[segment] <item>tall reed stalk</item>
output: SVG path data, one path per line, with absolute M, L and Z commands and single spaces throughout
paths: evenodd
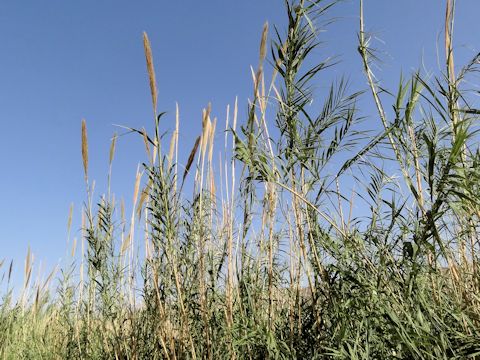
M 243 115 L 236 98 L 232 108 L 228 105 L 224 125 L 210 103 L 198 116 L 201 129 L 187 154 L 180 150 L 181 115 L 178 103 L 174 115 L 158 111 L 158 91 L 151 43 L 146 33 L 142 34 L 153 114 L 153 132 L 125 127 L 141 139 L 147 155 L 136 170 L 131 213 L 127 216 L 123 201 L 117 201 L 110 187 L 117 136 L 112 137 L 106 195 L 94 196 L 95 183 L 89 179 L 89 152 L 86 120 L 81 125 L 81 151 L 87 195 L 82 214 L 81 255 L 75 256 L 76 239 L 69 264 L 58 273 L 34 278 L 35 258 L 29 249 L 25 262 L 24 286 L 17 301 L 11 289 L 12 263 L 0 262 L 5 291 L 0 301 L 0 358 L 111 359 L 480 359 L 478 247 L 480 212 L 480 154 L 477 122 L 480 114 L 471 91 L 464 85 L 478 72 L 479 55 L 462 68 L 455 68 L 453 33 L 455 0 L 447 0 L 444 23 L 445 68 L 436 75 L 417 71 L 400 80 L 395 91 L 386 91 L 373 72 L 376 55 L 366 23 L 363 0 L 359 0 L 358 52 L 367 83 L 366 89 L 352 90 L 353 85 L 340 76 L 325 86 L 326 76 L 336 64 L 329 55 L 322 57 L 325 27 L 330 23 L 329 12 L 338 1 L 285 0 L 286 28 L 270 30 L 267 22 L 261 34 L 258 67 L 252 70 L 253 90 Z M 359 105 L 368 102 L 378 115 L 362 119 Z M 382 129 L 374 134 L 365 128 L 377 128 L 378 120 Z M 50 290 L 53 277 L 59 280 L 55 291 Z M 222 137 L 225 144 L 215 144 Z

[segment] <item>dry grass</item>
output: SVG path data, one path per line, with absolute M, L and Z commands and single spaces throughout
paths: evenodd
M 262 29 L 258 70 L 252 70 L 253 94 L 243 121 L 235 101 L 232 112 L 228 106 L 224 127 L 215 116 L 216 109 L 209 104 L 198 120 L 203 125 L 189 154 L 179 151 L 180 111 L 177 104 L 172 134 L 163 152 L 160 121 L 157 111 L 158 94 L 151 45 L 145 32 L 143 38 L 156 132 L 126 128 L 144 139 L 147 161 L 137 170 L 130 217 L 110 192 L 110 178 L 117 137 L 113 136 L 110 148 L 108 191 L 93 202 L 93 186 L 88 183 L 88 152 L 86 120 L 82 120 L 82 157 L 88 198 L 82 217 L 81 261 L 78 267 L 72 250 L 72 264 L 58 273 L 58 287 L 49 291 L 52 277 L 33 279 L 34 259 L 29 249 L 25 262 L 25 287 L 18 302 L 10 290 L 11 266 L 3 269 L 8 289 L 0 303 L 0 358 L 109 359 L 458 359 L 480 358 L 480 306 L 478 272 L 478 245 L 480 214 L 480 161 L 476 123 L 480 113 L 468 100 L 472 98 L 461 82 L 476 71 L 477 61 L 473 61 L 455 76 L 453 58 L 453 2 L 447 1 L 445 24 L 445 70 L 435 79 L 425 79 L 420 72 L 401 82 L 389 105 L 371 69 L 375 56 L 364 28 L 363 1 L 360 9 L 359 50 L 370 94 L 383 128 L 380 133 L 368 138 L 362 130 L 357 104 L 363 93 L 350 91 L 345 80 L 337 80 L 325 94 L 310 91 L 319 74 L 329 68 L 329 63 L 314 61 L 320 30 L 314 28 L 330 7 L 323 2 L 286 1 L 287 29 L 272 36 L 273 80 L 266 86 L 264 66 L 268 50 L 268 23 Z M 225 144 L 214 143 L 222 130 Z M 313 98 L 323 105 L 311 108 Z M 395 120 L 384 109 L 393 108 Z M 387 168 L 400 175 L 393 178 Z

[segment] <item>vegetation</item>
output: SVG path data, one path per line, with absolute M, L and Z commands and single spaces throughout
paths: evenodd
M 272 82 L 266 84 L 264 69 L 268 45 L 268 24 L 262 33 L 258 68 L 253 73 L 253 93 L 245 120 L 238 119 L 237 102 L 227 111 L 221 164 L 217 167 L 214 158 L 214 137 L 220 127 L 209 106 L 203 112 L 202 129 L 188 158 L 179 160 L 179 111 L 177 106 L 175 130 L 167 140 L 162 129 L 165 113 L 157 113 L 157 94 L 154 66 L 147 34 L 143 35 L 155 123 L 153 135 L 142 129 L 128 129 L 145 140 L 146 160 L 138 171 L 131 216 L 127 218 L 123 204 L 118 205 L 109 190 L 99 199 L 94 199 L 88 173 L 87 123 L 82 122 L 82 151 L 87 197 L 84 213 L 81 260 L 62 270 L 55 291 L 49 291 L 54 275 L 44 283 L 31 282 L 31 255 L 26 256 L 24 293 L 18 300 L 11 295 L 11 265 L 4 264 L 6 291 L 0 301 L 0 357 L 7 359 L 358 359 L 457 359 L 480 358 L 480 279 L 479 275 L 480 159 L 477 131 L 480 112 L 471 103 L 473 93 L 465 85 L 478 69 L 479 55 L 459 70 L 455 68 L 452 42 L 454 2 L 447 0 L 445 24 L 445 70 L 436 76 L 416 72 L 407 79 L 401 78 L 396 91 L 388 92 L 376 81 L 371 67 L 376 57 L 364 28 L 363 5 L 360 0 L 359 53 L 369 88 L 364 92 L 351 92 L 345 79 L 336 79 L 326 93 L 318 94 L 314 87 L 319 75 L 335 64 L 314 59 L 321 29 L 335 1 L 286 0 L 287 30 L 274 29 L 271 45 Z M 370 98 L 378 114 L 367 121 L 378 121 L 382 128 L 378 134 L 364 133 L 357 105 L 359 97 Z M 110 164 L 115 153 L 115 136 L 111 145 Z

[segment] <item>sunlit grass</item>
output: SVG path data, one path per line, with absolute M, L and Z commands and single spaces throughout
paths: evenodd
M 19 297 L 11 295 L 11 263 L 0 263 L 6 290 L 0 301 L 0 357 L 7 359 L 328 359 L 455 359 L 480 358 L 480 320 L 478 248 L 480 209 L 480 158 L 477 121 L 480 111 L 471 104 L 472 94 L 464 85 L 478 71 L 478 57 L 455 72 L 453 46 L 453 4 L 447 0 L 445 24 L 445 70 L 436 77 L 413 73 L 408 80 L 402 77 L 396 91 L 385 92 L 372 70 L 376 57 L 364 28 L 363 4 L 360 0 L 359 52 L 368 85 L 366 92 L 352 92 L 344 79 L 335 80 L 324 94 L 313 90 L 319 74 L 332 69 L 329 61 L 315 61 L 321 22 L 335 2 L 286 1 L 287 29 L 271 31 L 272 80 L 265 80 L 269 30 L 267 23 L 261 35 L 259 65 L 252 70 L 253 90 L 245 120 L 239 117 L 237 101 L 228 109 L 225 121 L 216 119 L 209 104 L 203 111 L 201 132 L 192 144 L 178 144 L 182 126 L 180 109 L 177 105 L 172 134 L 164 135 L 166 114 L 158 111 L 154 61 L 147 33 L 143 38 L 153 109 L 154 133 L 126 128 L 145 143 L 146 156 L 136 174 L 131 213 L 126 213 L 123 203 L 118 204 L 110 190 L 111 165 L 114 158 L 116 135 L 111 142 L 108 190 L 99 198 L 93 198 L 93 182 L 89 180 L 87 123 L 82 120 L 81 137 L 87 200 L 83 213 L 80 257 L 72 253 L 72 265 L 41 281 L 32 279 L 32 256 L 29 250 L 25 262 L 25 285 Z M 377 116 L 367 120 L 378 123 L 382 131 L 366 135 L 358 107 L 358 98 L 370 96 Z

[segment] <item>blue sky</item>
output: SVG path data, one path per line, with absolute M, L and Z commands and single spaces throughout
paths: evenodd
M 176 100 L 181 112 L 180 139 L 181 147 L 180 160 L 184 162 L 200 128 L 202 108 L 212 101 L 213 114 L 223 121 L 227 104 L 232 104 L 237 95 L 242 111 L 251 92 L 250 65 L 257 66 L 258 46 L 263 22 L 283 25 L 283 0 L 226 0 L 184 1 L 146 0 L 142 1 L 110 0 L 100 1 L 26 0 L 0 2 L 0 231 L 1 259 L 14 259 L 20 270 L 29 244 L 38 262 L 43 260 L 48 268 L 59 262 L 66 252 L 66 228 L 69 206 L 73 202 L 75 207 L 72 237 L 79 236 L 80 210 L 85 197 L 80 147 L 80 126 L 82 117 L 87 120 L 90 151 L 90 177 L 97 180 L 97 196 L 104 192 L 108 163 L 109 139 L 117 129 L 112 124 L 151 128 L 152 116 L 142 43 L 142 31 L 148 32 L 152 46 L 159 88 L 159 109 L 171 113 L 165 119 L 165 130 L 171 129 Z M 384 62 L 376 73 L 387 87 L 395 89 L 401 70 L 406 75 L 424 63 L 427 70 L 438 71 L 436 47 L 438 41 L 442 62 L 441 34 L 444 12 L 444 0 L 365 0 L 366 28 L 376 34 L 375 46 L 381 51 Z M 365 89 L 356 42 L 358 2 L 346 0 L 330 13 L 340 19 L 321 36 L 328 42 L 318 52 L 319 59 L 338 54 L 343 62 L 332 72 L 335 77 L 345 74 L 351 79 L 353 89 Z M 143 144 L 136 135 L 120 137 L 113 169 L 113 189 L 117 196 L 131 199 L 137 164 L 144 160 Z M 455 45 L 458 65 L 475 55 L 480 47 L 476 29 L 480 3 L 475 0 L 458 1 L 455 28 Z M 370 128 L 376 129 L 380 124 L 369 118 Z M 320 89 L 329 85 L 320 83 Z

